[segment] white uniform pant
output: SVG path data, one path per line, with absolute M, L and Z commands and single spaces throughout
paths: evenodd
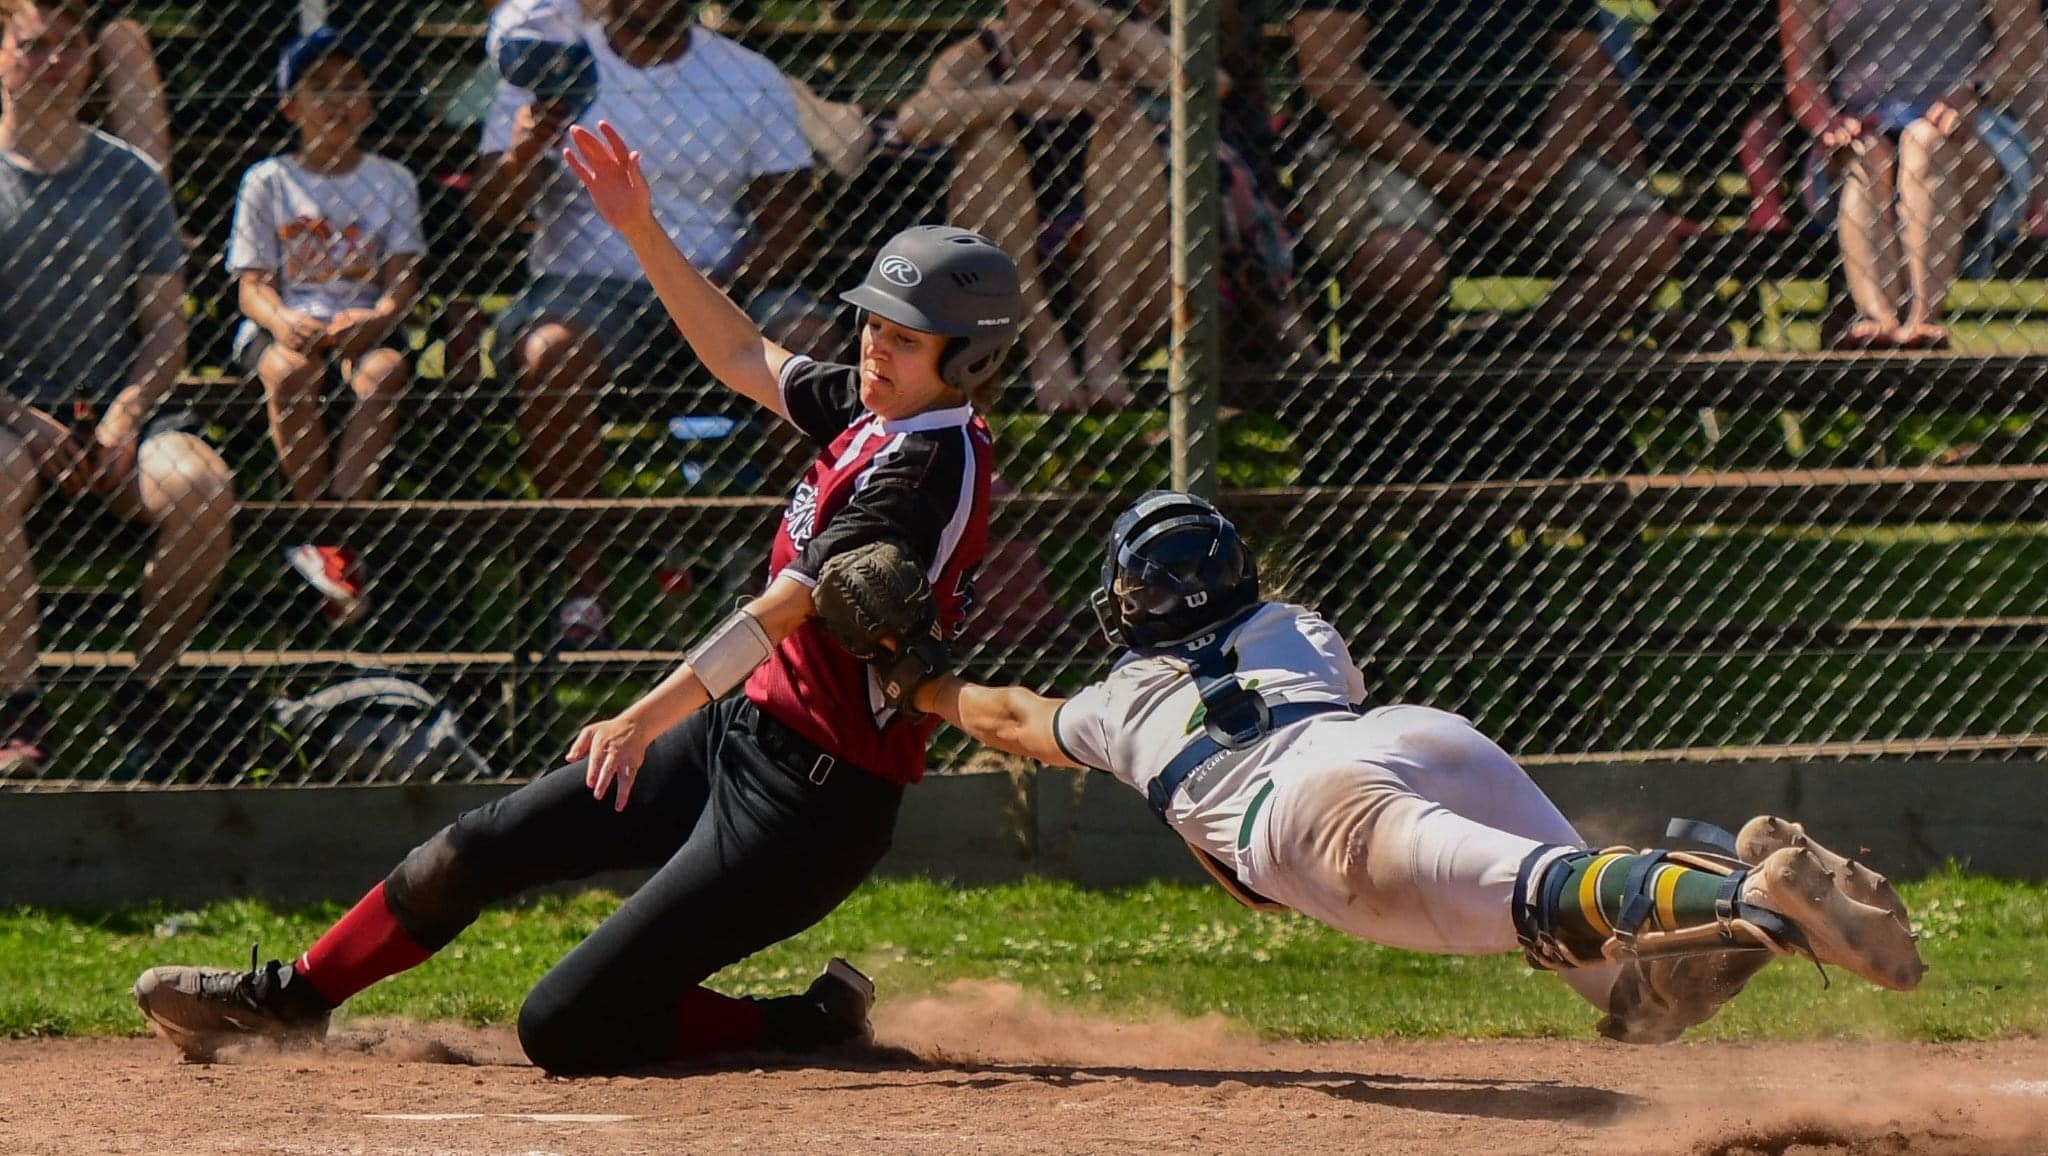
M 1259 815 L 1241 868 L 1252 889 L 1349 934 L 1383 945 L 1433 954 L 1489 954 L 1520 950 L 1512 915 L 1516 878 L 1525 858 L 1543 844 L 1583 847 L 1579 834 L 1506 752 L 1457 715 L 1423 706 L 1382 707 L 1355 719 L 1316 721 L 1272 766 L 1273 791 Z M 1617 969 L 1604 966 L 1561 972 L 1567 983 L 1604 1012 Z

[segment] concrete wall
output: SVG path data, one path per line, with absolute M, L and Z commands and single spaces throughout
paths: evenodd
M 508 789 L 494 786 L 423 785 L 333 788 L 0 793 L 0 904 L 108 905 L 155 900 L 180 905 L 251 894 L 281 901 L 352 900 L 451 817 Z M 1732 828 L 1755 812 L 1798 817 L 1838 849 L 1867 848 L 1863 857 L 1895 877 L 1914 878 L 1954 858 L 1985 874 L 2048 879 L 2048 765 L 2029 763 L 1866 763 L 1833 764 L 1617 765 L 1538 767 L 1533 776 L 1592 843 L 1658 844 L 1669 815 L 1701 818 Z M 1036 873 L 1103 887 L 1155 878 L 1202 879 L 1198 868 L 1134 793 L 1103 776 L 1043 771 L 934 777 L 910 792 L 885 873 L 933 875 L 975 885 L 1016 879 Z

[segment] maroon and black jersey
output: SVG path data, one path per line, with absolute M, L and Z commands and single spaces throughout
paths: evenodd
M 784 411 L 822 450 L 793 493 L 777 532 L 770 558 L 769 578 L 786 574 L 811 586 L 824 563 L 835 554 L 878 540 L 896 540 L 926 563 L 943 630 L 956 635 L 971 601 L 970 575 L 985 555 L 993 462 L 991 432 L 969 406 L 927 412 L 899 420 L 885 420 L 862 409 L 857 368 L 796 357 L 784 366 L 779 382 Z M 866 663 L 847 654 L 813 619 L 789 635 L 746 683 L 746 693 L 761 709 L 825 750 L 871 773 L 907 784 L 922 778 L 927 739 L 939 723 L 935 717 L 913 725 L 882 705 L 879 681 Z

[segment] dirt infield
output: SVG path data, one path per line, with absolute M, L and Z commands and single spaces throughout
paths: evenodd
M 472 1153 L 655 1153 L 1156 1152 L 1598 1154 L 1921 1153 L 2011 1156 L 2048 1152 L 2048 1040 L 1958 1045 L 1681 1045 L 1655 1049 L 1549 1041 L 1269 1044 L 1234 1034 L 1219 1020 L 1121 1024 L 1047 1011 L 999 985 L 969 985 L 941 997 L 884 1003 L 876 1019 L 887 1048 L 827 1066 L 767 1066 L 622 1078 L 551 1080 L 525 1064 L 508 1032 L 356 1020 L 319 1052 L 246 1051 L 215 1065 L 180 1064 L 158 1040 L 11 1041 L 0 1045 L 0 1154 L 298 1153 L 307 1156 L 454 1156 Z

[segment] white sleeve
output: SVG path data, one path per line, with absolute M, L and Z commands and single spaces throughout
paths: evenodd
M 1094 683 L 1060 705 L 1055 714 L 1053 729 L 1058 746 L 1069 759 L 1083 766 L 1104 771 L 1111 770 L 1109 735 L 1109 691 L 1106 683 Z
M 808 169 L 814 166 L 815 158 L 802 126 L 794 97 L 785 78 L 771 66 L 761 91 L 762 99 L 755 126 L 748 179 Z
M 1357 662 L 1353 659 L 1341 634 L 1335 626 L 1315 612 L 1303 609 L 1301 619 L 1303 635 L 1328 663 L 1328 670 L 1339 678 L 1350 702 L 1356 704 L 1364 701 L 1366 690 L 1363 675 Z
M 485 155 L 504 152 L 510 147 L 513 127 L 518 112 L 531 102 L 531 94 L 500 79 L 482 130 L 479 153 Z
M 391 206 L 392 216 L 387 252 L 392 255 L 422 255 L 426 248 L 423 232 L 417 179 L 408 168 L 394 163 L 391 167 L 393 185 Z
M 280 267 L 279 241 L 277 231 L 278 210 L 268 176 L 273 169 L 269 161 L 253 166 L 246 172 L 238 191 L 227 256 L 227 270 L 233 276 L 250 269 L 277 271 Z

